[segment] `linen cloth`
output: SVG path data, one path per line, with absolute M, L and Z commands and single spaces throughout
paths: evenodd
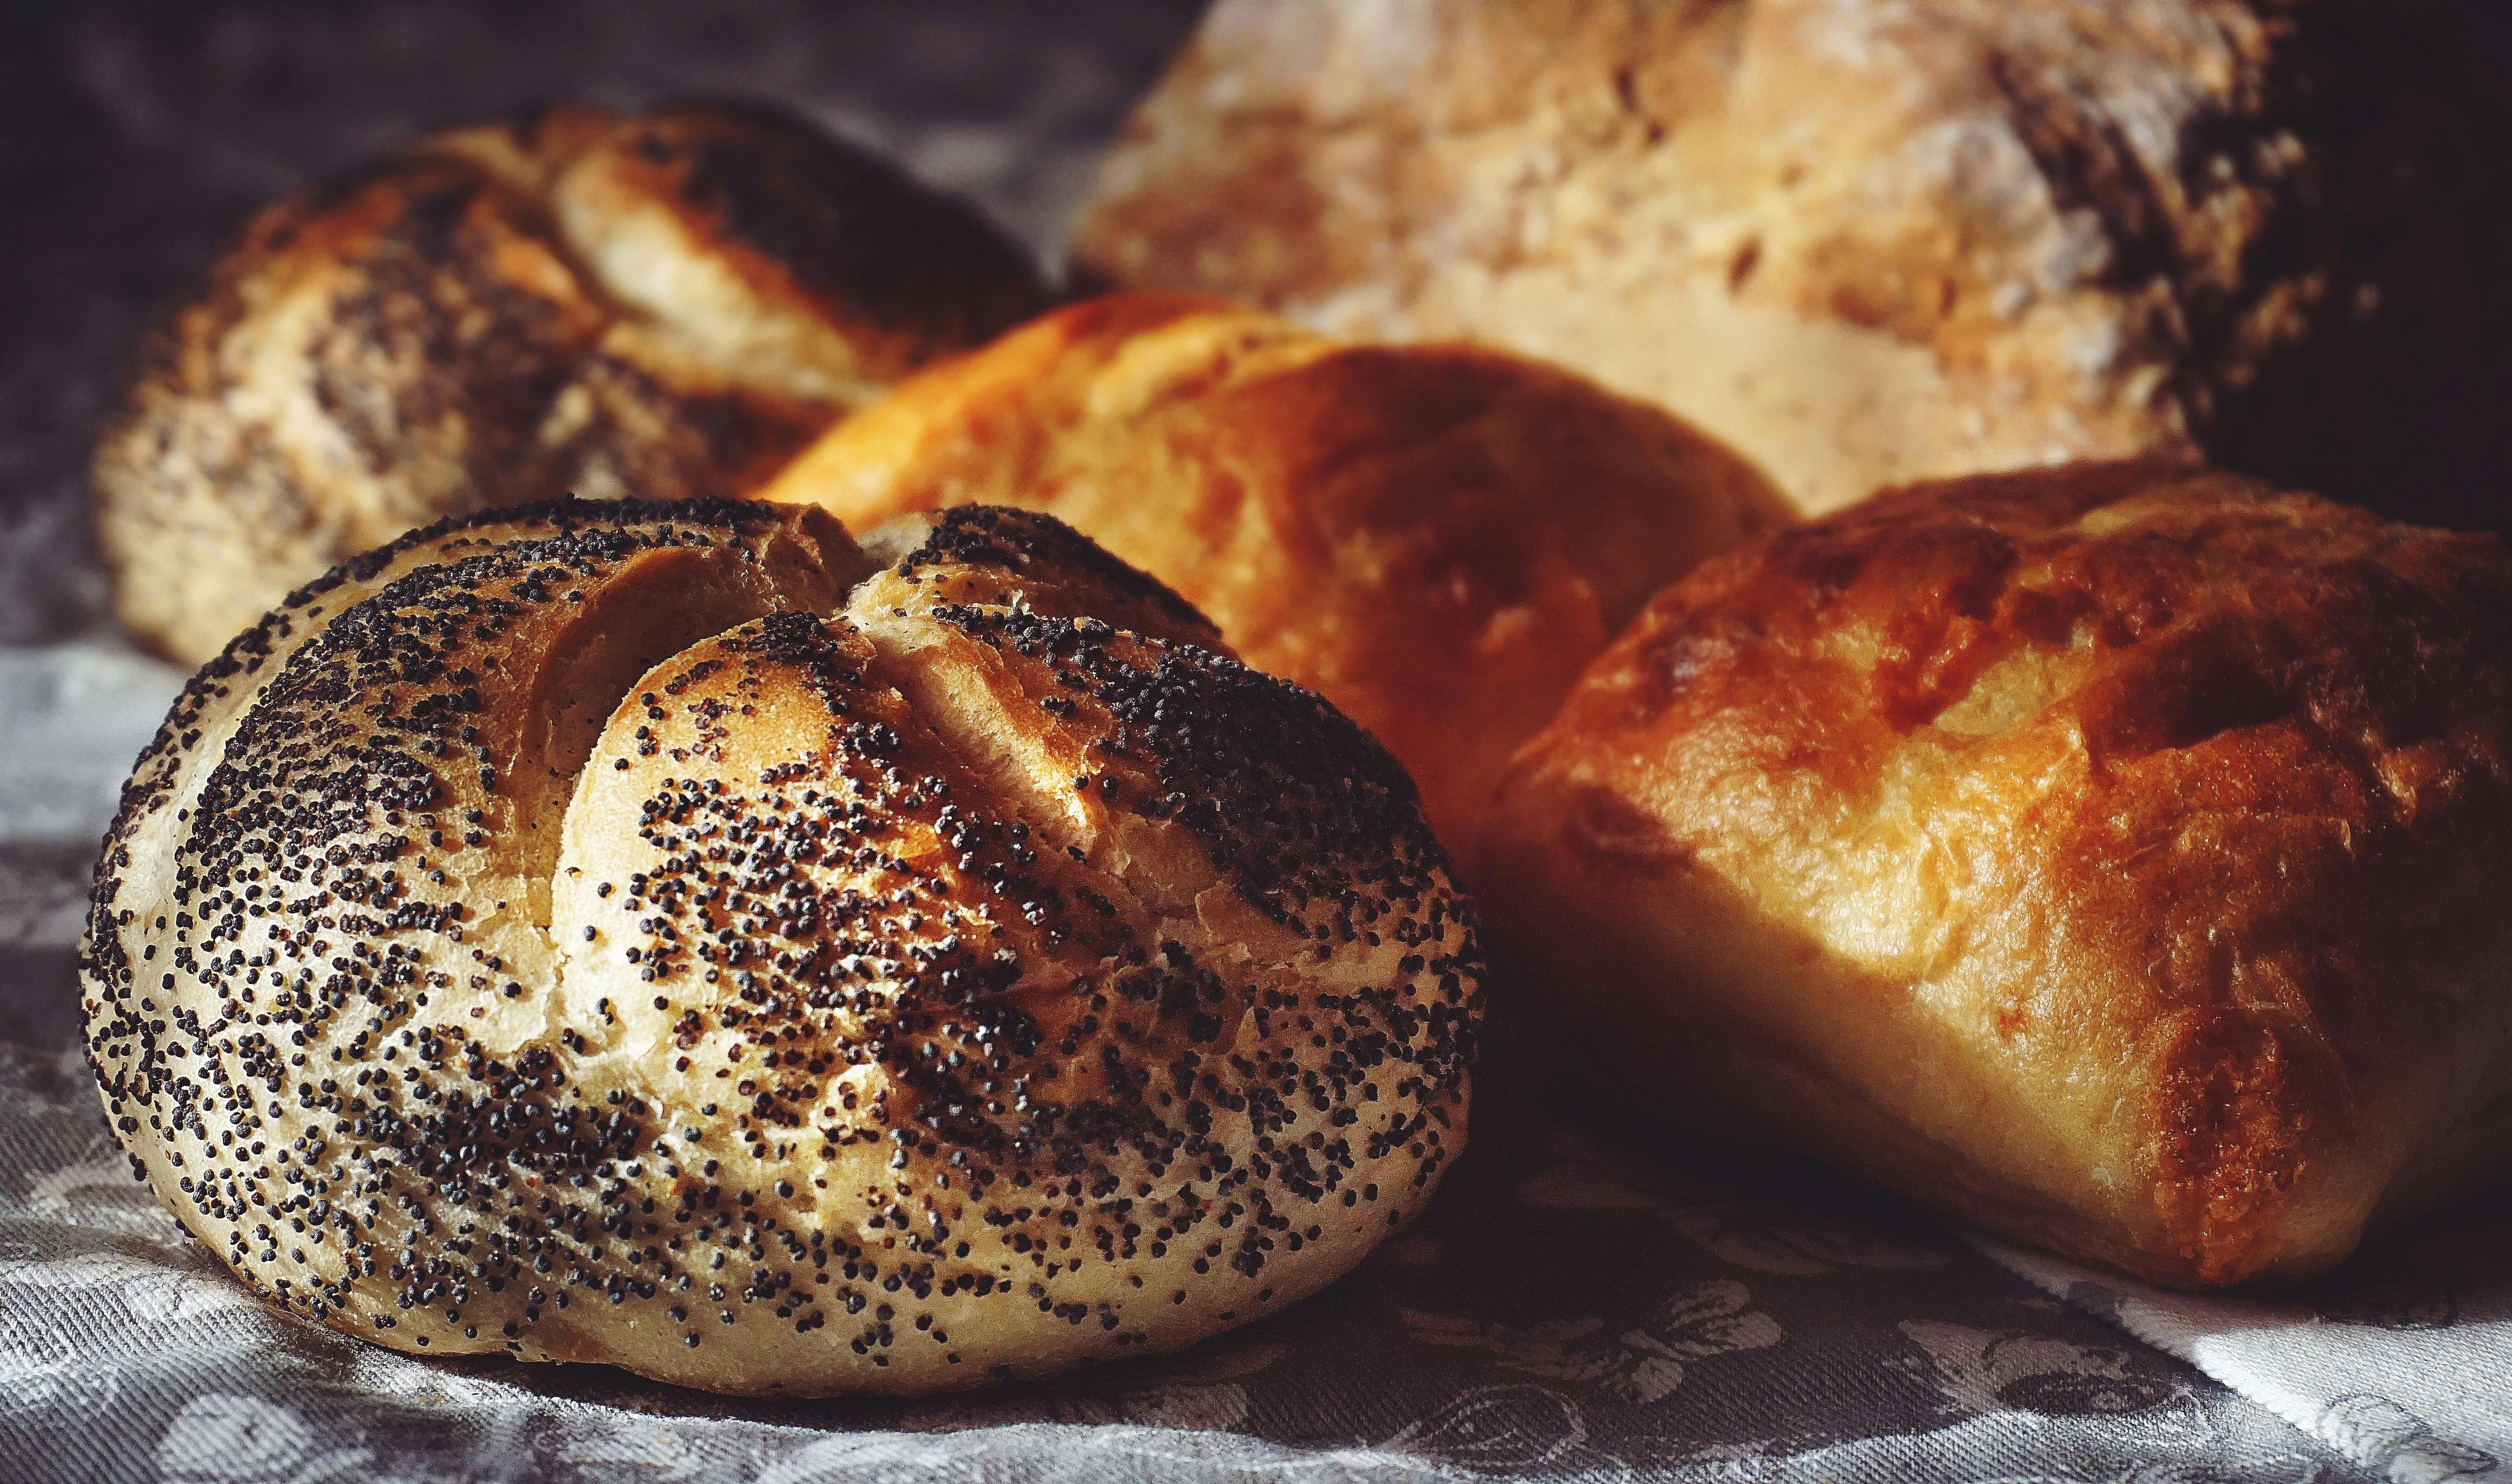
M 1195 15 L 1184 0 L 1033 5 L 1014 0 L 615 0 L 117 3 L 0 9 L 0 1480 L 308 1484 L 323 1480 L 838 1481 L 1527 1479 L 2435 1480 L 2508 1476 L 2512 1405 L 2512 1205 L 2482 1202 L 2380 1245 L 2312 1294 L 2272 1304 L 2173 1298 L 1943 1229 L 1814 1171 L 1623 1142 L 1485 1088 L 1468 1153 L 1424 1220 L 1316 1299 L 1176 1356 L 920 1403 L 728 1401 L 597 1368 L 412 1359 L 296 1321 L 256 1302 L 130 1179 L 78 1056 L 73 959 L 92 855 L 121 780 L 179 679 L 113 638 L 84 533 L 81 467 L 92 427 L 153 302 L 187 287 L 247 211 L 419 129 L 573 92 L 631 105 L 692 90 L 775 97 L 977 201 L 1049 254 L 1105 141 Z
M 1975 1247 L 2035 1285 L 2192 1364 L 2392 1480 L 2501 1479 L 2512 1457 L 2512 1192 L 2498 1191 L 2375 1239 L 2337 1273 L 2300 1294 L 2275 1298 L 2203 1297 L 2170 1292 L 1982 1237 L 1971 1237 Z

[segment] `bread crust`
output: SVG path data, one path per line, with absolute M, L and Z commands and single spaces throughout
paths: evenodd
M 1044 305 L 1028 256 L 968 211 L 795 119 L 756 107 L 687 102 L 631 116 L 577 103 L 420 137 L 352 177 L 286 198 L 255 217 L 199 296 L 159 327 L 95 458 L 98 533 L 122 618 L 143 640 L 183 662 L 201 664 L 295 586 L 347 557 L 448 515 L 566 494 L 667 499 L 746 493 L 834 419 L 929 358 L 969 345 Z
M 1112 286 L 1229 293 L 1340 334 L 1481 341 L 1551 359 L 1667 407 L 1726 438 L 1811 513 L 1835 509 L 1884 485 L 2080 458 L 2120 457 L 2197 441 L 2217 462 L 2431 523 L 2504 527 L 2512 437 L 2496 410 L 2512 398 L 2512 293 L 2494 267 L 2512 248 L 2512 177 L 2492 143 L 2512 130 L 2502 83 L 2432 4 L 2320 0 L 1464 0 L 1436 6 L 1349 6 L 1333 0 L 1222 0 L 1131 125 L 1077 232 L 1076 264 Z
M 2298 1279 L 2338 1262 L 2366 1230 L 2512 1173 L 2512 935 L 2497 901 L 2512 852 L 2512 564 L 2498 539 L 2419 529 L 2219 473 L 2140 461 L 1911 487 L 1729 554 L 1662 596 L 1587 674 L 1553 724 L 1514 761 L 1485 852 L 1496 941 L 1580 1045 L 1605 1050 L 1640 1105 L 1804 1150 L 1987 1228 L 2179 1286 Z
M 925 1392 L 1167 1349 L 1280 1308 L 1338 1275 L 1423 1206 L 1463 1144 L 1482 973 L 1475 925 L 1399 767 L 1316 697 L 1239 665 L 1192 607 L 1043 516 L 953 511 L 879 566 L 816 509 L 704 502 L 548 505 L 433 527 L 310 585 L 199 674 L 139 763 L 99 866 L 81 973 L 90 1051 L 107 1114 L 140 1177 L 247 1283 L 296 1312 L 398 1349 L 614 1364 L 678 1384 L 740 1393 Z
M 898 514 L 980 502 L 1047 510 L 1171 585 L 1212 618 L 1248 663 L 1317 690 L 1390 748 L 1419 783 L 1431 820 L 1446 839 L 1468 839 L 1508 753 L 1545 722 L 1578 671 L 1654 591 L 1707 556 L 1782 518 L 1785 506 L 1751 467 L 1703 433 L 1551 367 L 1465 346 L 1361 346 L 1318 335 L 1268 315 L 1203 298 L 1135 293 L 1071 306 L 906 382 L 889 398 L 839 425 L 761 492 L 765 498 L 817 503 L 858 529 Z

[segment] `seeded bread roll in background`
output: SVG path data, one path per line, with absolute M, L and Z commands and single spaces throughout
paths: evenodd
M 1473 920 L 1397 766 L 1315 696 L 1238 665 L 1188 605 L 1043 516 L 964 509 L 928 524 L 878 568 L 821 511 L 761 504 L 551 505 L 439 527 L 332 572 L 201 671 L 137 768 L 99 869 L 83 974 L 90 1047 L 109 1119 L 158 1196 L 259 1293 L 397 1349 L 614 1363 L 658 1379 L 736 1393 L 922 1392 L 1170 1348 L 1279 1308 L 1332 1279 L 1423 1206 L 1463 1142 L 1481 974 Z
M 1335 0 L 1219 0 L 1114 155 L 1077 239 L 1076 263 L 1116 286 L 1230 293 L 1339 334 L 1472 339 L 1552 359 L 1692 418 L 1757 462 L 1807 511 L 1832 510 L 1888 484 L 2200 443 L 2217 462 L 2431 523 L 2512 526 L 2512 185 L 2503 82 L 2432 4 L 2334 0 L 1487 0 L 1354 5 Z
M 2031 472 L 1903 489 L 1720 558 L 1660 598 L 1585 676 L 1553 723 L 1515 760 L 1485 849 L 1495 942 L 1573 1045 L 1608 1049 L 1632 1103 L 1758 1141 L 1790 1145 L 1991 1230 L 2178 1286 L 2301 1278 L 2337 1263 L 2365 1232 L 2512 1174 L 2512 561 L 2498 539 L 2414 528 L 2231 476 L 2135 463 Z
M 1677 420 L 1542 363 L 1465 347 L 1365 347 L 1319 336 L 1272 316 L 1205 299 L 1143 293 L 1072 306 L 910 380 L 883 402 L 840 425 L 763 491 L 767 498 L 819 503 L 858 529 L 900 512 L 980 502 L 1049 510 L 1195 602 L 1252 665 L 1315 689 L 1386 744 L 1412 773 L 1442 838 L 1467 840 L 1508 753 L 1544 723 L 1581 667 L 1667 581 L 1785 514 L 1785 504 L 1742 458 Z
M 159 331 L 95 462 L 99 536 L 123 619 L 149 644 L 195 665 L 333 563 L 430 522 L 500 498 L 715 495 L 747 492 L 831 421 L 924 361 L 977 341 L 1044 306 L 1029 257 L 973 214 L 791 117 L 744 105 L 686 104 L 630 117 L 580 104 L 420 138 L 351 180 L 292 195 L 255 217 L 206 290 Z

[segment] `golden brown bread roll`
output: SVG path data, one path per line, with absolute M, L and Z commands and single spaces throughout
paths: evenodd
M 1586 1054 L 1609 1057 L 1632 1101 L 1761 1141 L 1791 1145 L 1992 1230 L 2179 1286 L 2301 1277 L 2342 1259 L 2364 1230 L 2512 1173 L 2512 924 L 2500 903 L 2512 866 L 2512 563 L 2498 539 L 2419 529 L 2226 475 L 2134 462 L 1992 477 L 1903 489 L 1720 558 L 1661 597 L 1586 675 L 1554 722 L 1514 761 L 1485 849 L 1495 952 Z
M 1732 443 L 1810 512 L 1836 508 L 1887 484 L 2169 447 L 2195 436 L 2218 462 L 2421 519 L 2504 527 L 2512 463 L 2511 182 L 2498 142 L 2512 133 L 2500 79 L 2419 0 L 1457 0 L 1441 5 L 1222 0 L 1130 127 L 1078 233 L 1076 263 L 1116 286 L 1231 293 L 1336 333 L 1479 340 L 1554 360 L 1670 409 Z
M 421 137 L 350 181 L 291 196 L 256 216 L 197 299 L 160 331 L 96 457 L 99 537 L 123 618 L 144 641 L 190 664 L 204 661 L 295 586 L 348 556 L 488 498 L 721 495 L 747 492 L 838 416 L 932 356 L 971 344 L 1044 306 L 1032 263 L 972 213 L 793 118 L 752 107 L 687 103 L 628 117 L 581 104 Z
M 879 567 L 823 512 L 757 503 L 550 505 L 440 526 L 333 571 L 202 670 L 140 762 L 99 866 L 83 975 L 90 1048 L 109 1118 L 158 1196 L 253 1286 L 301 1313 L 400 1349 L 615 1363 L 650 1377 L 731 1392 L 926 1391 L 1168 1348 L 1279 1308 L 1333 1278 L 1423 1205 L 1463 1141 L 1481 974 L 1474 927 L 1400 768 L 1315 696 L 1239 666 L 1182 601 L 1042 516 L 955 511 Z
M 1385 348 L 1339 343 L 1266 315 L 1207 300 L 1147 294 L 1115 296 L 1058 311 L 975 353 L 929 370 L 834 430 L 762 492 L 766 498 L 817 502 L 858 529 L 899 512 L 980 502 L 1048 510 L 1173 587 L 1210 616 L 1249 664 L 1316 689 L 1389 747 L 1418 781 L 1431 821 L 1448 839 L 1466 839 L 1508 753 L 1545 722 L 1579 670 L 1657 588 L 1781 515 L 1783 505 L 1749 465 L 1679 421 L 1536 362 L 1460 347 Z

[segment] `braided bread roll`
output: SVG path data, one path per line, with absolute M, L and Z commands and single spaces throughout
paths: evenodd
M 966 347 L 1044 306 L 1046 296 L 1027 254 L 967 209 L 793 117 L 760 107 L 687 102 L 633 116 L 576 103 L 415 138 L 347 181 L 294 193 L 257 215 L 203 290 L 156 333 L 95 459 L 98 534 L 121 617 L 144 642 L 195 665 L 328 566 L 417 527 L 481 507 L 487 489 L 516 501 L 574 495 L 668 498 L 747 493 L 831 422 L 931 358 Z
M 1242 667 L 1177 597 L 1043 517 L 974 508 L 909 531 L 881 567 L 817 510 L 703 503 L 545 506 L 438 527 L 333 571 L 202 670 L 138 765 L 99 868 L 83 975 L 90 1046 L 107 1113 L 140 1175 L 249 1284 L 295 1311 L 400 1349 L 614 1363 L 654 1378 L 736 1393 L 922 1392 L 1173 1347 L 1285 1306 L 1335 1277 L 1420 1208 L 1462 1145 L 1481 975 L 1474 927 L 1402 772 L 1358 729 L 1311 694 Z

